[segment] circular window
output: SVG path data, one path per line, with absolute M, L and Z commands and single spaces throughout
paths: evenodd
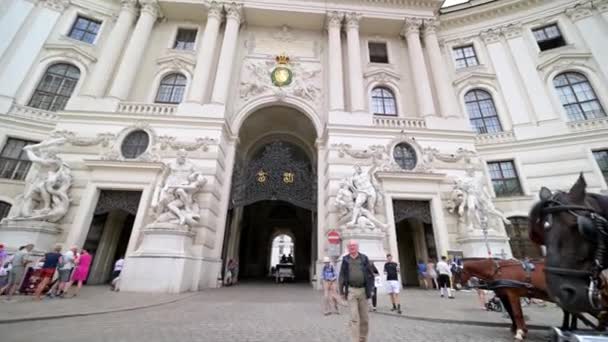
M 402 169 L 407 170 L 411 170 L 415 168 L 417 162 L 417 158 L 415 150 L 407 143 L 401 143 L 396 145 L 393 151 L 393 157 L 395 161 Z
M 124 139 L 121 147 L 121 151 L 125 159 L 134 159 L 138 157 L 148 149 L 149 143 L 149 135 L 145 131 L 141 130 L 137 130 L 128 134 Z

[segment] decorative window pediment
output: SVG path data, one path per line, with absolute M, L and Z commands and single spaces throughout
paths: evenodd
M 194 55 L 184 50 L 180 50 L 176 51 L 171 49 L 172 52 L 168 55 L 157 59 L 157 63 L 162 69 L 166 69 L 185 70 L 192 74 L 195 64 Z
M 591 53 L 570 52 L 568 53 L 564 53 L 551 55 L 547 55 L 546 58 L 542 58 L 541 61 L 537 67 L 537 70 L 542 71 L 545 75 L 549 75 L 558 70 L 562 70 L 567 68 L 571 66 L 581 66 L 587 68 L 591 67 L 590 62 L 592 57 Z
M 390 82 L 398 84 L 400 77 L 396 72 L 384 68 L 380 68 L 369 71 L 364 74 L 364 78 L 369 81 L 377 82 L 382 83 L 390 83 Z
M 95 63 L 97 60 L 96 56 L 82 48 L 76 45 L 72 44 L 48 44 L 44 46 L 49 53 L 42 59 L 44 60 L 57 57 L 62 57 L 68 60 L 74 60 L 79 62 L 83 65 L 87 67 L 92 63 Z
M 462 87 L 461 86 L 470 84 L 472 85 L 487 84 L 491 84 L 496 81 L 496 77 L 494 74 L 483 72 L 475 71 L 473 72 L 468 72 L 462 76 L 458 77 L 453 81 L 453 85 L 458 88 Z

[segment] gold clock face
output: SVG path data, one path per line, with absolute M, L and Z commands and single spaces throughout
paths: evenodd
M 292 73 L 290 69 L 284 67 L 278 66 L 280 67 L 275 68 L 272 73 L 271 75 L 272 77 L 272 81 L 275 86 L 279 86 L 279 87 L 288 85 L 291 83 L 292 79 Z

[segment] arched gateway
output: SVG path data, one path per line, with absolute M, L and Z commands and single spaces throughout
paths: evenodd
M 293 256 L 295 276 L 297 281 L 309 281 L 312 276 L 317 255 L 317 217 L 317 178 L 316 171 L 317 159 L 314 143 L 317 136 L 315 127 L 306 115 L 295 109 L 279 106 L 274 106 L 257 110 L 245 119 L 239 129 L 239 140 L 233 173 L 226 231 L 223 244 L 222 258 L 225 272 L 227 263 L 232 259 L 239 262 L 238 279 L 243 280 L 252 279 L 256 280 L 267 279 L 271 276 L 272 259 L 272 242 L 278 235 L 285 234 L 293 238 Z

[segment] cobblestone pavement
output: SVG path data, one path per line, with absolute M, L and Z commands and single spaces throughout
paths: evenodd
M 0 338 L 1 342 L 60 341 L 142 341 L 146 342 L 167 341 L 195 341 L 214 342 L 233 341 L 346 342 L 348 317 L 345 308 L 343 314 L 324 317 L 320 311 L 320 294 L 303 285 L 292 285 L 278 286 L 260 284 L 205 291 L 177 302 L 145 309 L 89 316 L 6 324 L 0 324 Z M 435 341 L 489 342 L 512 341 L 512 336 L 506 328 L 439 323 L 375 314 L 371 314 L 370 342 Z M 530 330 L 528 342 L 547 341 L 547 332 L 542 330 Z M 9 304 L 1 303 L 0 311 L 10 310 Z M 446 300 L 443 305 L 450 305 Z M 407 307 L 412 311 L 417 308 Z

